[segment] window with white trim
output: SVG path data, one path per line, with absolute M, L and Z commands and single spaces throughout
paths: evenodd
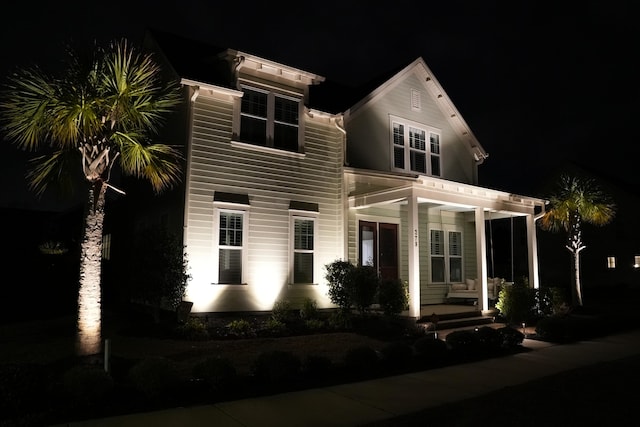
M 445 230 L 436 228 L 431 228 L 429 232 L 431 283 L 457 283 L 463 281 L 463 249 L 462 232 L 454 229 L 449 229 Z
M 218 226 L 218 284 L 242 284 L 243 256 L 245 237 L 245 212 L 219 209 Z
M 437 176 L 441 176 L 441 155 L 440 134 L 429 127 L 397 118 L 392 117 L 391 122 L 392 158 L 394 170 L 404 172 L 414 172 L 427 175 Z
M 314 268 L 315 234 L 315 219 L 308 217 L 294 217 L 292 218 L 293 222 L 293 278 L 292 282 L 295 284 L 309 284 L 314 283 Z
M 241 100 L 240 125 L 239 141 L 249 144 L 273 148 L 294 152 L 300 151 L 299 146 L 300 130 L 299 119 L 301 104 L 301 100 L 296 98 L 277 94 L 271 91 L 256 88 L 242 87 L 243 95 Z

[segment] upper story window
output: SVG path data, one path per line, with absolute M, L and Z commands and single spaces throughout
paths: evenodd
M 435 176 L 441 176 L 441 164 L 440 135 L 436 131 L 415 123 L 400 120 L 396 118 L 392 118 L 391 124 L 393 147 L 393 169 L 404 172 L 415 172 Z M 427 145 L 427 137 L 429 142 Z
M 251 144 L 294 152 L 300 151 L 299 146 L 300 130 L 299 119 L 301 104 L 300 100 L 260 89 L 243 87 L 243 96 L 241 102 L 240 141 Z

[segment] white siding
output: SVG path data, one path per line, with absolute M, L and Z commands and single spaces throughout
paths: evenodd
M 442 178 L 463 183 L 473 183 L 474 163 L 468 150 L 438 106 L 435 100 L 426 89 L 416 73 L 410 73 L 406 78 L 396 83 L 394 87 L 379 98 L 361 108 L 346 124 L 349 144 L 347 158 L 351 166 L 384 171 L 391 171 L 390 128 L 390 115 L 398 117 L 441 130 L 441 144 Z M 416 111 L 411 108 L 411 90 L 419 90 L 421 97 L 421 111 Z
M 323 265 L 343 255 L 342 222 L 342 135 L 328 119 L 303 117 L 305 133 L 305 156 L 298 156 L 275 151 L 255 150 L 231 142 L 233 107 L 231 99 L 200 95 L 193 106 L 193 131 L 188 194 L 188 212 L 185 237 L 192 277 L 188 292 L 196 312 L 262 310 L 271 310 L 274 302 L 283 299 L 300 300 L 307 296 L 314 298 L 320 306 L 328 306 L 322 268 Z M 213 285 L 215 273 L 210 266 L 212 259 L 217 256 L 214 235 L 214 212 L 213 195 L 215 191 L 244 194 L 249 195 L 248 240 L 244 285 Z M 315 264 L 314 279 L 318 286 L 289 285 L 289 254 L 290 248 L 289 225 L 289 204 L 291 200 L 319 204 L 318 235 L 315 239 Z

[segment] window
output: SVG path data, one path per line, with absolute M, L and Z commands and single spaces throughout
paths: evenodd
M 242 284 L 242 264 L 244 241 L 244 212 L 224 211 L 220 210 L 219 216 L 218 262 L 219 260 L 218 273 L 218 283 L 223 284 Z
M 429 234 L 430 242 L 431 283 L 448 283 L 463 282 L 463 277 L 462 271 L 463 267 L 463 259 L 462 232 L 455 230 L 451 230 L 431 229 Z
M 308 284 L 314 282 L 313 269 L 314 271 L 314 250 L 315 220 L 311 218 L 298 218 L 294 217 L 293 222 L 294 233 L 293 262 L 293 283 L 304 283 Z
M 640 256 L 636 255 L 635 257 L 634 255 L 634 262 L 633 267 L 636 268 L 640 268 Z
M 616 261 L 615 257 L 611 256 L 610 256 L 608 257 L 607 258 L 607 267 L 610 269 L 615 269 L 616 267 Z
M 276 94 L 273 92 L 247 88 L 243 88 L 244 95 L 241 100 L 240 127 L 240 140 L 246 143 L 295 152 L 299 152 L 299 118 L 300 100 Z
M 400 120 L 396 118 L 392 118 L 391 126 L 392 132 L 392 140 L 393 154 L 392 152 L 393 169 L 404 172 L 416 172 L 422 174 L 428 174 L 434 176 L 441 176 L 441 162 L 440 135 L 434 131 L 430 130 L 425 126 Z M 429 139 L 427 145 L 427 136 Z

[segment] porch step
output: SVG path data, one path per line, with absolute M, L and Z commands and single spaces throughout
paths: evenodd
M 459 319 L 442 320 L 437 323 L 437 330 L 455 329 L 460 328 L 466 327 L 481 326 L 493 323 L 493 317 L 481 316 L 476 317 L 470 317 Z
M 437 316 L 437 330 L 445 330 L 450 329 L 465 328 L 490 324 L 494 322 L 494 314 L 482 315 L 481 311 L 470 311 L 462 313 L 441 314 Z M 418 324 L 430 324 L 428 329 L 434 329 L 433 321 L 436 320 L 429 316 L 424 316 L 417 321 Z

